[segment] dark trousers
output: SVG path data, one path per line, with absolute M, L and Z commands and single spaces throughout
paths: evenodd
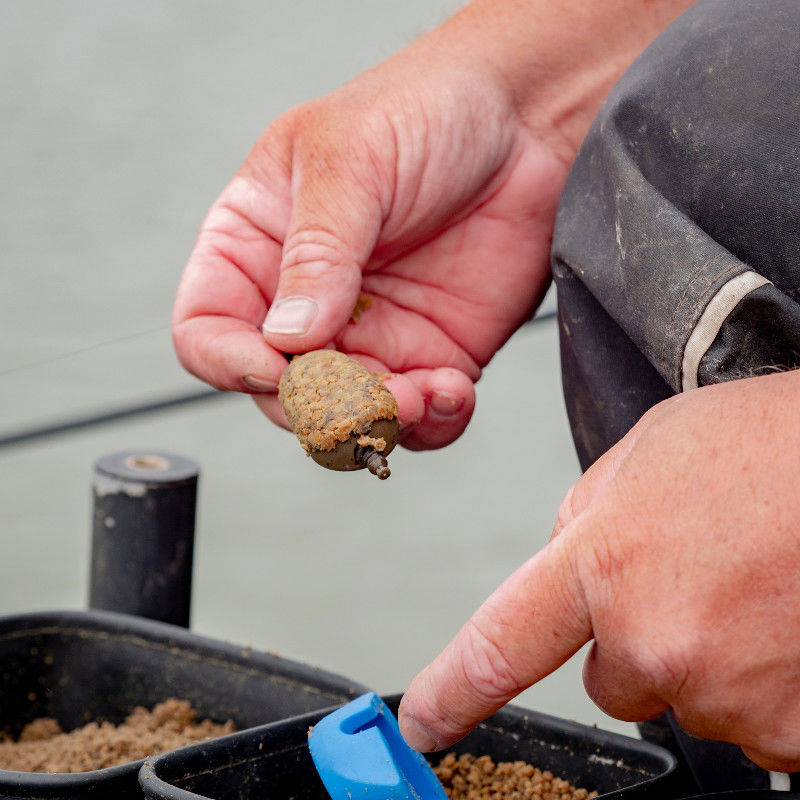
M 649 47 L 622 78 L 604 104 L 580 150 L 562 195 L 554 238 L 552 264 L 558 293 L 563 383 L 574 440 L 584 470 L 624 435 L 647 409 L 670 395 L 701 386 L 800 366 L 800 6 L 797 0 L 699 0 Z M 702 790 L 767 785 L 767 775 L 747 762 L 736 747 L 703 743 L 677 731 L 678 746 L 697 759 L 690 766 Z M 653 736 L 673 736 L 674 724 L 664 720 L 643 729 Z

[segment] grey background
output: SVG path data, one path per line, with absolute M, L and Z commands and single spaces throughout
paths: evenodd
M 200 386 L 174 361 L 167 328 L 174 288 L 204 211 L 232 174 L 260 131 L 285 108 L 334 88 L 439 22 L 457 7 L 451 0 L 343 0 L 339 2 L 83 2 L 0 2 L 0 432 L 48 419 Z M 385 693 L 401 690 L 501 580 L 547 541 L 560 498 L 579 474 L 560 397 L 556 328 L 551 321 L 522 329 L 490 365 L 479 385 L 476 416 L 461 441 L 439 452 L 393 454 L 391 480 L 380 484 L 365 473 L 342 475 L 323 471 L 303 456 L 296 441 L 264 420 L 246 397 L 235 396 L 0 452 L 0 613 L 85 605 L 91 505 L 89 486 L 92 462 L 103 453 L 129 448 L 159 448 L 188 454 L 202 463 L 193 627 L 202 633 L 274 651 L 351 676 Z M 634 727 L 604 717 L 583 694 L 579 658 L 523 695 L 519 702 L 554 714 L 633 734 Z

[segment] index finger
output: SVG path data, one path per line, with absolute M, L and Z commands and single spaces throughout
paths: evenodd
M 558 668 L 592 638 L 591 620 L 578 573 L 572 537 L 566 533 L 553 541 L 508 578 L 484 603 L 439 656 L 413 680 L 400 705 L 399 720 L 403 736 L 412 747 L 421 751 L 440 750 L 451 745 L 520 692 Z

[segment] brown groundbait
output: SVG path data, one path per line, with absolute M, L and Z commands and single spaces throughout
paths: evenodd
M 280 380 L 278 394 L 290 425 L 297 436 L 304 450 L 318 463 L 330 469 L 348 471 L 366 468 L 383 480 L 390 474 L 386 458 L 396 444 L 399 436 L 398 409 L 396 399 L 377 378 L 356 361 L 337 351 L 321 350 L 294 357 Z
M 475 757 L 466 753 L 458 758 L 450 752 L 434 769 L 450 800 L 590 800 L 598 795 L 596 791 L 590 793 L 585 789 L 573 787 L 569 782 L 554 776 L 550 771 L 542 771 L 522 761 L 496 763 L 488 756 Z
M 188 702 L 172 698 L 157 705 L 151 711 L 139 706 L 119 725 L 96 721 L 64 734 L 55 719 L 41 718 L 28 723 L 16 741 L 0 733 L 0 769 L 30 772 L 71 773 L 91 771 L 139 760 L 158 753 L 234 732 L 233 723 L 217 724 L 208 720 L 196 721 L 196 713 Z M 434 769 L 450 800 L 592 800 L 598 793 L 575 788 L 566 781 L 521 761 L 496 763 L 488 756 L 474 757 L 468 754 L 457 757 L 451 752 Z
M 0 769 L 30 772 L 71 773 L 90 771 L 134 761 L 178 747 L 235 732 L 234 723 L 217 724 L 208 720 L 196 721 L 196 713 L 187 701 L 170 699 L 155 706 L 151 712 L 139 706 L 118 726 L 105 722 L 93 722 L 65 734 L 56 720 L 48 718 L 37 719 L 25 726 L 17 742 L 0 734 Z

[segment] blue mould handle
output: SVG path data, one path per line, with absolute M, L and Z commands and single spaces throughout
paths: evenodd
M 367 693 L 323 718 L 309 732 L 308 739 L 310 752 L 318 773 L 332 800 L 443 800 L 447 800 L 444 790 L 424 756 L 408 746 L 402 736 L 396 719 L 382 700 L 374 693 Z

